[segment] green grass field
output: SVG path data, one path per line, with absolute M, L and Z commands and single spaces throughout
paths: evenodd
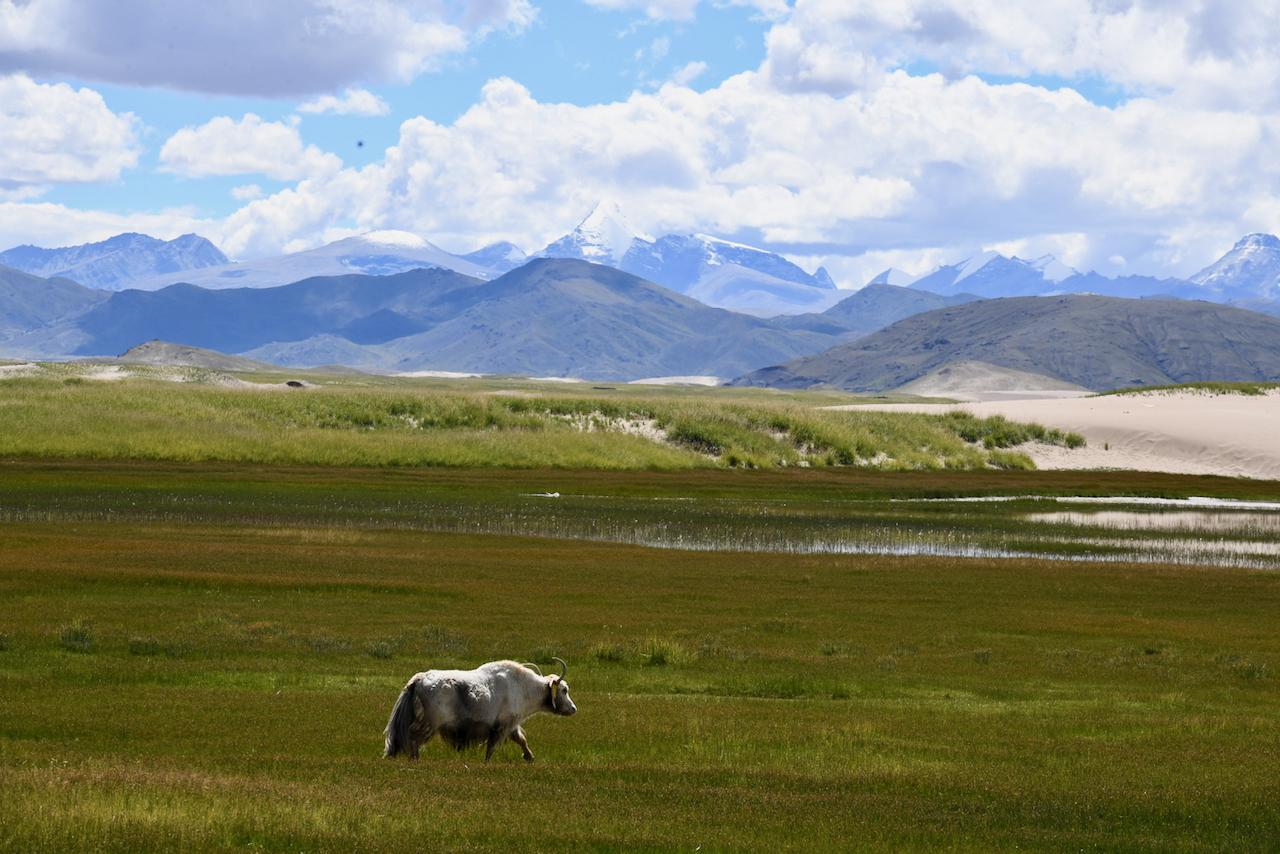
M 0 846 L 13 851 L 253 849 L 280 850 L 749 849 L 1270 851 L 1280 846 L 1280 630 L 1280 573 L 1213 566 L 683 550 L 579 539 L 488 534 L 431 530 L 448 507 L 513 514 L 529 525 L 578 524 L 585 510 L 548 510 L 521 494 L 555 488 L 570 502 L 592 495 L 602 517 L 716 528 L 758 506 L 752 526 L 792 538 L 840 518 L 908 529 L 1042 531 L 1019 520 L 1035 501 L 955 507 L 889 501 L 955 495 L 1131 494 L 1280 499 L 1280 484 L 1123 473 L 816 469 L 631 471 L 408 469 L 11 459 L 0 464 Z M 381 729 L 398 690 L 415 670 L 502 658 L 545 660 L 566 657 L 579 714 L 571 719 L 533 718 L 526 728 L 539 761 L 527 767 L 509 744 L 488 764 L 433 743 L 418 764 L 381 759 Z
M 519 380 L 425 381 L 389 377 L 312 376 L 313 388 L 289 389 L 267 383 L 282 377 L 255 375 L 251 384 L 214 372 L 189 369 L 128 368 L 142 375 L 115 383 L 85 378 L 91 368 L 81 365 L 48 365 L 37 374 L 0 380 L 0 457 L 206 461 L 314 465 L 633 469 L 812 467 L 851 466 L 905 470 L 934 469 L 1031 468 L 1031 460 L 1016 448 L 1030 440 L 1079 446 L 1082 438 L 1041 427 L 957 413 L 946 415 L 822 411 L 816 405 L 881 400 L 834 393 L 781 393 L 764 390 L 604 387 Z M 156 379 L 176 372 L 185 382 Z

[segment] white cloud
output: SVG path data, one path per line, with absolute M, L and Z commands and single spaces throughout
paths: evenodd
M 608 10 L 641 12 L 652 20 L 691 20 L 702 0 L 583 0 L 589 5 Z M 724 6 L 741 6 L 752 7 L 768 17 L 780 17 L 788 11 L 786 0 L 718 0 L 713 5 Z
M 217 117 L 200 126 L 183 128 L 172 135 L 164 144 L 160 152 L 161 169 L 188 177 L 260 174 L 280 180 L 293 180 L 312 175 L 335 171 L 342 166 L 339 158 L 312 145 L 304 145 L 295 123 L 265 122 L 255 114 L 247 113 L 239 121 L 225 116 Z
M 1025 77 L 1032 74 L 1055 75 L 1070 79 L 1091 75 L 1138 93 L 1171 95 L 1186 103 L 1247 109 L 1280 104 L 1280 20 L 1273 0 L 1039 0 L 1015 4 L 1002 0 L 797 0 L 793 15 L 769 33 L 767 73 L 783 88 L 843 94 L 874 83 L 883 71 L 910 63 L 932 65 L 953 76 L 973 72 Z
M 1233 14 L 1223 17 L 1221 33 L 1193 16 L 1181 24 L 1161 10 L 1182 8 L 1182 1 L 1110 0 L 1085 6 L 1082 0 L 1049 0 L 995 16 L 988 0 L 895 0 L 888 2 L 798 0 L 794 15 L 771 28 L 765 65 L 700 93 L 687 87 L 697 63 L 678 70 L 669 84 L 616 102 L 586 106 L 539 102 L 519 83 L 503 78 L 485 84 L 480 100 L 450 125 L 419 117 L 401 123 L 398 141 L 378 163 L 342 169 L 332 156 L 305 145 L 292 125 L 225 118 L 175 134 L 161 152 L 162 163 L 181 174 L 259 173 L 298 181 L 295 186 L 250 201 L 208 233 L 234 255 L 246 257 L 305 247 L 357 229 L 401 228 L 458 248 L 506 238 L 532 251 L 566 231 L 602 196 L 618 199 L 637 226 L 651 232 L 697 230 L 771 244 L 812 266 L 823 262 L 844 285 L 860 284 L 888 265 L 914 272 L 994 246 L 1029 257 L 1052 252 L 1076 268 L 1164 275 L 1193 273 L 1247 231 L 1280 230 L 1280 160 L 1273 157 L 1280 121 L 1267 74 L 1279 49 L 1237 31 Z M 1139 93 L 1113 109 L 1090 102 L 1073 90 L 987 82 L 965 72 L 1100 74 Z M 1111 29 L 1133 26 L 1133 18 L 1153 27 L 1150 38 L 1180 60 L 1167 60 L 1137 42 L 1126 57 Z M 1256 71 L 1260 82 L 1217 101 L 1209 94 L 1229 73 L 1244 81 Z M 948 72 L 912 75 L 894 66 L 915 56 Z M 1087 27 L 1064 13 L 1085 15 Z M 685 6 L 663 6 L 674 16 Z
M 257 184 L 248 184 L 234 187 L 230 192 L 232 197 L 240 201 L 252 201 L 263 197 L 265 194 L 261 187 Z
M 116 114 L 109 109 L 99 93 L 85 88 L 75 89 L 65 84 L 40 84 L 23 75 L 0 76 L 0 192 L 11 200 L 33 197 L 49 184 L 112 181 L 137 162 L 136 121 L 132 114 Z
M 227 249 L 242 256 L 275 251 L 290 241 L 316 242 L 331 228 L 404 228 L 458 247 L 501 236 L 534 250 L 565 231 L 601 196 L 619 199 L 636 225 L 651 232 L 700 230 L 768 242 L 853 276 L 895 253 L 897 267 L 909 257 L 956 258 L 987 246 L 1016 246 L 1025 255 L 1059 252 L 1074 266 L 1107 268 L 1113 255 L 1127 258 L 1130 271 L 1189 272 L 1233 233 L 1276 225 L 1256 221 L 1280 192 L 1280 165 L 1270 159 L 1268 141 L 1280 134 L 1280 120 L 1243 113 L 1192 110 L 1144 98 L 1111 109 L 1092 104 L 1074 92 L 895 72 L 882 75 L 876 87 L 839 96 L 778 90 L 762 74 L 741 74 L 702 94 L 673 84 L 617 103 L 588 106 L 541 103 L 509 78 L 488 82 L 481 100 L 450 126 L 417 117 L 402 124 L 399 141 L 377 165 L 322 174 L 244 207 L 226 222 Z
M 299 112 L 314 114 L 332 113 L 345 115 L 382 116 L 390 114 L 390 106 L 381 98 L 368 90 L 356 88 L 348 88 L 341 97 L 329 93 L 301 104 L 298 108 Z
M 196 216 L 192 211 L 181 209 L 126 214 L 82 209 L 46 202 L 0 202 L 0 247 L 8 247 L 22 243 L 46 246 L 65 246 L 97 241 L 128 231 L 138 231 L 165 239 L 171 239 L 185 233 L 195 232 L 207 235 L 217 235 L 219 223 Z
M 683 66 L 675 71 L 668 80 L 678 86 L 687 86 L 704 73 L 708 67 L 707 63 L 700 61 L 692 61 Z
M 490 0 L 468 3 L 422 0 L 403 2 L 393 0 L 234 0 L 218 3 L 197 0 L 82 2 L 75 0 L 0 0 L 0 72 L 20 70 L 36 74 L 68 74 L 88 79 L 229 94 L 281 96 L 331 92 L 360 82 L 405 81 L 466 50 L 473 41 L 495 30 L 521 30 L 533 22 L 537 11 L 530 0 Z

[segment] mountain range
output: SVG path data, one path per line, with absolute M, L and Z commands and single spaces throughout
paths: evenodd
M 601 202 L 568 234 L 536 253 L 540 257 L 576 258 L 615 267 L 692 297 L 708 305 L 764 316 L 825 310 L 843 297 L 823 267 L 811 274 L 776 253 L 704 234 L 667 234 L 656 239 L 633 228 L 615 203 Z
M 872 334 L 817 354 L 748 374 L 734 382 L 739 385 L 802 388 L 824 386 L 871 393 L 898 388 L 958 365 L 982 364 L 1046 377 L 1053 381 L 1098 390 L 1129 386 L 1220 380 L 1280 381 L 1280 319 L 1211 302 L 1164 299 L 1128 299 L 1091 295 L 1064 295 L 980 300 L 911 316 Z
M 93 288 L 154 290 L 180 281 L 207 288 L 274 287 L 313 277 L 351 274 L 384 275 L 420 268 L 439 268 L 491 280 L 526 263 L 530 256 L 510 242 L 497 242 L 465 254 L 453 254 L 412 233 L 385 229 L 351 237 L 310 250 L 245 262 L 230 262 L 210 242 L 194 234 L 166 242 L 138 234 L 123 234 L 98 243 L 52 249 L 21 245 L 0 254 L 0 263 L 42 277 L 61 276 Z M 665 235 L 655 238 L 634 228 L 614 203 L 600 202 L 571 232 L 547 245 L 532 257 L 573 258 L 610 266 L 657 283 L 709 305 L 761 316 L 821 314 L 846 296 L 822 267 L 810 273 L 777 253 L 701 233 Z M 950 298 L 969 294 L 979 298 L 1084 293 L 1129 297 L 1168 297 L 1212 300 L 1280 315 L 1280 239 L 1268 234 L 1250 234 L 1241 239 L 1226 255 L 1189 279 L 1136 276 L 1108 277 L 1095 272 L 1080 273 L 1049 255 L 1030 260 L 985 252 L 914 278 L 895 269 L 885 271 L 867 283 L 905 286 Z
M 186 234 L 167 242 L 143 234 L 124 233 L 100 242 L 60 248 L 43 248 L 30 245 L 18 246 L 0 253 L 0 264 L 45 278 L 63 277 L 89 287 L 108 290 L 119 290 L 149 278 L 176 274 L 191 275 L 190 271 L 227 264 L 227 257 L 208 240 L 195 234 Z
M 670 375 L 730 376 L 830 346 L 838 335 L 787 327 L 775 321 L 717 309 L 622 271 L 582 261 L 542 258 L 489 281 L 437 268 L 378 276 L 356 274 L 311 278 L 276 288 L 209 289 L 183 283 L 152 291 L 101 292 L 64 280 L 44 280 L 11 270 L 0 281 L 13 281 L 12 318 L 8 291 L 0 293 L 1 346 L 12 355 L 113 355 L 155 338 L 295 367 L 337 364 L 383 371 L 442 370 L 623 379 Z M 49 291 L 42 302 L 31 296 Z

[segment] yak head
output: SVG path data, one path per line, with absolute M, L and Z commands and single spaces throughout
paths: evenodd
M 577 709 L 571 697 L 569 684 L 565 678 L 567 671 L 567 666 L 562 659 L 553 658 L 560 665 L 561 671 L 558 675 L 554 675 L 547 677 L 549 696 L 548 701 L 552 712 L 563 716 L 570 716 L 576 713 Z

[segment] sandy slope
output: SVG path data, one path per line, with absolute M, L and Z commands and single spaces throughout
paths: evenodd
M 1020 421 L 1033 421 L 1086 436 L 1088 448 L 1071 451 L 1057 447 L 1038 446 L 1028 450 L 1041 468 L 1113 468 L 1280 479 L 1280 391 L 1261 396 L 1225 395 L 1186 392 L 1060 399 L 1008 400 L 942 405 L 914 404 L 889 404 L 860 407 L 835 407 L 897 411 L 938 412 L 961 408 L 982 416 L 1001 415 Z

